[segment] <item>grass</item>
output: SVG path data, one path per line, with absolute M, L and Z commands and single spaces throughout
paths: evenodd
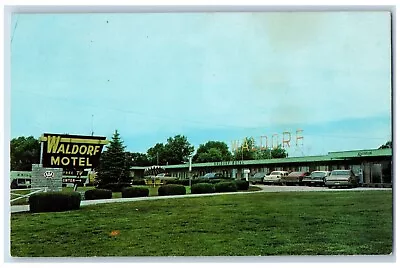
M 392 252 L 393 233 L 392 216 L 392 191 L 387 191 L 353 192 L 300 192 L 258 193 L 242 195 L 224 195 L 205 197 L 155 200 L 87 206 L 75 211 L 52 213 L 19 213 L 11 215 L 11 256 L 28 257 L 55 257 L 66 256 L 81 257 L 104 256 L 240 256 L 301 255 L 363 255 L 388 254 Z
M 141 186 L 135 185 L 132 187 L 147 187 L 149 190 L 149 196 L 158 196 L 158 187 Z M 13 202 L 12 205 L 28 205 L 27 199 L 20 199 L 18 200 Z M 84 192 L 88 190 L 94 189 L 96 188 L 91 186 L 89 187 L 79 187 L 78 186 L 77 191 L 82 192 Z M 121 192 L 113 192 L 112 194 L 112 198 L 122 198 L 122 196 Z M 73 187 L 63 187 L 62 190 L 64 192 L 71 192 L 73 191 Z M 262 189 L 254 186 L 250 186 L 248 191 L 257 191 Z M 189 186 L 185 186 L 186 190 L 186 194 L 190 194 L 191 193 L 191 189 Z M 25 190 L 21 191 L 18 191 L 19 194 L 25 194 L 29 192 L 29 190 Z M 12 196 L 11 195 L 10 199 L 16 197 Z

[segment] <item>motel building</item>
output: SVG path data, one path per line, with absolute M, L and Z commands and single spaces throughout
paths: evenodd
M 364 185 L 383 186 L 392 186 L 392 148 L 386 148 L 384 149 L 374 149 L 347 151 L 331 152 L 326 155 L 297 157 L 292 157 L 276 159 L 250 160 L 240 160 L 216 162 L 198 163 L 192 163 L 192 177 L 201 176 L 207 173 L 214 172 L 222 173 L 224 177 L 229 177 L 235 179 L 241 179 L 245 177 L 244 170 L 250 170 L 250 175 L 259 172 L 271 172 L 275 170 L 290 171 L 306 171 L 310 172 L 318 170 L 323 171 L 330 171 L 338 169 L 351 169 L 357 175 L 362 174 Z M 160 166 L 173 177 L 184 179 L 189 178 L 189 163 L 184 164 Z M 143 178 L 145 169 L 150 167 L 135 166 L 131 168 L 132 177 Z

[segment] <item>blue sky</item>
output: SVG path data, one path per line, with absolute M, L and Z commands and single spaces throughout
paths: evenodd
M 257 140 L 262 134 L 271 137 L 273 133 L 292 132 L 294 136 L 297 129 L 303 129 L 303 146 L 287 148 L 290 156 L 325 154 L 330 151 L 377 148 L 391 138 L 391 69 L 390 14 L 386 12 L 276 12 L 272 13 L 181 13 L 113 14 L 17 14 L 13 16 L 11 26 L 11 137 L 26 136 L 39 136 L 45 132 L 90 135 L 93 123 L 94 134 L 110 137 L 117 128 L 129 151 L 142 152 L 171 136 L 183 133 L 195 147 L 210 140 L 220 140 L 230 145 L 232 140 L 239 140 L 251 135 Z

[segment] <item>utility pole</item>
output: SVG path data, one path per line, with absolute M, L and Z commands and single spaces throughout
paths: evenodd
M 157 150 L 157 167 L 159 164 L 159 152 Z

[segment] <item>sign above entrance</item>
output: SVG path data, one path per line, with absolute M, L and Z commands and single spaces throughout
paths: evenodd
M 109 143 L 107 142 L 106 137 L 92 136 L 69 135 L 63 134 L 54 134 L 44 133 L 40 139 L 42 143 L 42 161 L 43 167 L 63 168 L 65 170 L 82 170 L 86 168 L 94 168 L 98 166 L 101 153 L 104 145 Z

